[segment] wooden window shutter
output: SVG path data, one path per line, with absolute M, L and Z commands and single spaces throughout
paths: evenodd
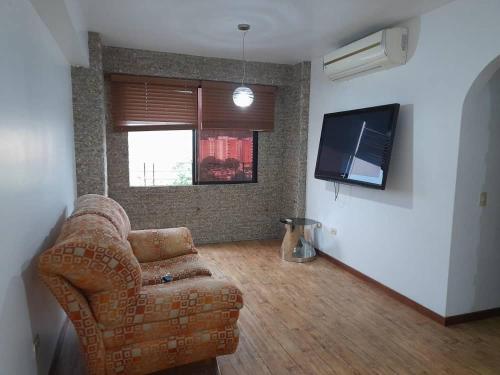
M 264 131 L 272 131 L 274 127 L 274 119 L 275 97 L 276 88 L 274 86 L 254 85 L 247 85 L 254 91 L 254 101 L 251 106 L 244 108 L 237 107 L 233 102 L 232 96 L 234 89 L 240 85 L 238 84 L 208 81 L 202 81 L 202 118 L 201 125 L 202 129 L 228 129 L 241 130 Z
M 198 99 L 199 81 L 115 74 L 111 74 L 110 78 L 111 84 L 111 101 L 113 121 L 116 129 L 124 131 L 171 130 L 198 129 Z

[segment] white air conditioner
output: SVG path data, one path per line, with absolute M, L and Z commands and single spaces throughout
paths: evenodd
M 323 66 L 325 74 L 332 80 L 338 80 L 360 75 L 405 64 L 407 60 L 408 32 L 407 28 L 393 28 L 380 31 L 328 54 L 324 58 Z

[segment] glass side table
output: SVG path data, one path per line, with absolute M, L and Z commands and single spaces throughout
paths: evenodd
M 285 218 L 279 220 L 286 225 L 286 233 L 283 240 L 281 248 L 281 259 L 292 262 L 308 262 L 314 260 L 316 256 L 316 252 L 314 246 L 315 228 L 321 227 L 321 224 L 315 220 L 304 218 Z

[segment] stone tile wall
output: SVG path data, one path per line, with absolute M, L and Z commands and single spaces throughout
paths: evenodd
M 128 134 L 113 131 L 109 107 L 108 95 L 104 95 L 103 102 L 106 106 L 106 150 L 108 195 L 123 205 L 129 216 L 134 229 L 186 226 L 190 228 L 197 243 L 278 238 L 283 234 L 279 218 L 283 216 L 304 215 L 305 203 L 306 154 L 309 95 L 310 63 L 288 65 L 250 62 L 247 66 L 248 83 L 278 85 L 275 128 L 273 132 L 259 132 L 258 167 L 258 184 L 184 186 L 172 187 L 130 187 L 128 172 Z M 103 73 L 122 73 L 193 79 L 228 81 L 238 82 L 241 78 L 241 62 L 236 60 L 203 57 L 110 47 L 102 47 Z M 104 80 L 104 92 L 110 93 Z M 100 143 L 98 139 L 92 138 L 93 142 Z
M 77 186 L 78 195 L 93 193 L 107 195 L 107 189 L 106 135 L 105 116 L 104 83 L 102 64 L 102 44 L 99 34 L 89 32 L 89 50 L 90 64 L 89 68 L 77 67 L 72 67 L 71 71 L 72 79 L 73 105 L 75 151 Z

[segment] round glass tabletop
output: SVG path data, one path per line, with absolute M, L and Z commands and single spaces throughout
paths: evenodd
M 311 219 L 305 218 L 283 218 L 279 221 L 285 224 L 302 226 L 311 225 L 315 225 L 319 224 L 319 222 Z

